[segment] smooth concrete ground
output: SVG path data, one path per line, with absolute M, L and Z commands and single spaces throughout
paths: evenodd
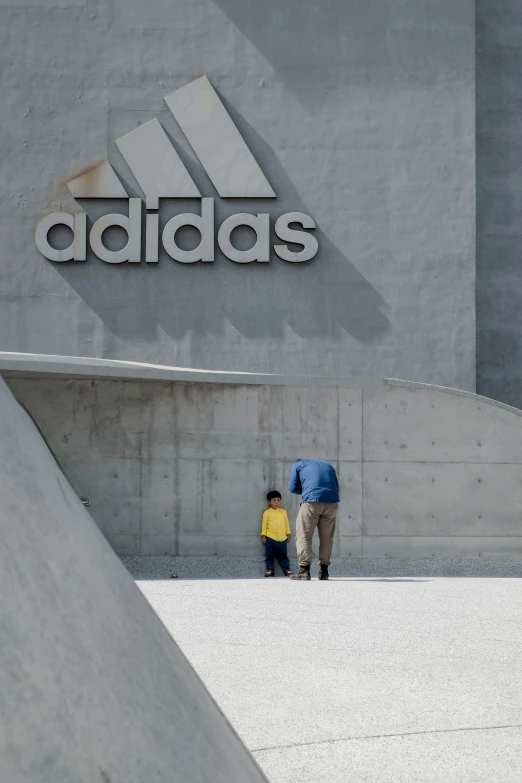
M 168 570 L 150 567 L 151 559 L 141 561 L 138 584 L 273 783 L 383 783 L 505 783 L 519 781 L 522 746 L 522 677 L 520 651 L 522 639 L 522 582 L 514 578 L 361 577 L 332 579 L 329 583 L 236 578 L 168 579 Z M 138 574 L 137 560 L 126 563 Z

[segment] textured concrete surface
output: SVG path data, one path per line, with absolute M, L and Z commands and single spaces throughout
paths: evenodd
M 0 0 L 0 86 L 6 102 L 0 174 L 3 198 L 0 214 L 0 336 L 3 350 L 114 358 L 213 369 L 294 374 L 395 376 L 475 390 L 475 54 L 473 0 L 400 0 L 322 0 L 176 0 Z M 107 265 L 91 257 L 84 263 L 51 264 L 37 254 L 33 229 L 44 214 L 54 210 L 78 210 L 63 182 L 107 156 L 133 195 L 142 195 L 113 140 L 158 116 L 202 194 L 215 197 L 213 188 L 163 101 L 164 95 L 206 72 L 278 196 L 275 202 L 216 198 L 217 223 L 236 212 L 270 212 L 271 220 L 293 209 L 308 213 L 318 223 L 319 253 L 310 264 L 289 264 L 274 257 L 268 264 L 237 265 L 218 255 L 215 264 L 181 264 L 162 257 L 158 264 Z M 175 213 L 198 210 L 196 201 L 164 200 L 160 210 L 161 226 Z M 126 212 L 127 203 L 80 203 L 92 219 L 108 212 Z M 114 249 L 122 244 L 120 234 L 107 237 Z
M 330 460 L 338 470 L 342 498 L 334 548 L 334 557 L 460 558 L 486 556 L 521 559 L 522 457 L 522 412 L 473 395 L 399 381 L 336 380 L 292 379 L 290 386 L 280 384 L 282 379 L 258 376 L 249 383 L 240 378 L 201 373 L 187 372 L 188 381 L 162 381 L 69 379 L 63 375 L 38 377 L 10 372 L 8 385 L 34 418 L 78 494 L 91 500 L 90 511 L 117 552 L 122 555 L 261 556 L 260 523 L 268 489 L 279 489 L 293 525 L 299 499 L 286 491 L 290 465 L 296 458 L 317 457 Z M 182 379 L 183 370 L 171 370 Z
M 266 780 L 172 639 L 142 596 L 75 495 L 33 425 L 0 378 L 0 626 L 3 632 L 0 647 L 0 780 L 11 783 L 158 783 L 261 782 Z
M 520 278 L 520 251 L 522 240 L 520 217 L 522 206 L 522 179 L 520 165 L 522 153 L 522 104 L 520 100 L 520 86 L 522 79 L 522 6 L 518 0 L 477 0 L 476 11 L 477 215 L 477 269 L 476 288 L 477 310 L 477 391 L 522 408 L 522 358 L 521 323 L 522 286 Z
M 328 582 L 293 583 L 285 579 L 263 580 L 215 578 L 198 581 L 184 579 L 160 581 L 145 561 L 141 566 L 139 585 L 271 780 L 283 783 L 328 781 L 332 783 L 468 783 L 519 783 L 522 745 L 522 693 L 520 661 L 522 598 L 518 579 L 473 579 L 411 578 L 407 567 L 399 578 L 341 579 Z
M 342 577 L 429 577 L 475 577 L 518 578 L 522 577 L 522 560 L 489 556 L 485 558 L 470 557 L 466 558 L 434 557 L 424 558 L 370 558 L 344 557 L 336 558 L 331 567 L 331 571 L 335 578 Z M 136 579 L 154 579 L 163 580 L 172 578 L 189 579 L 258 579 L 263 576 L 265 569 L 263 555 L 254 558 L 225 556 L 221 557 L 165 556 L 138 556 L 122 557 L 123 562 Z M 297 563 L 295 553 L 291 546 L 289 552 L 291 564 L 295 569 Z

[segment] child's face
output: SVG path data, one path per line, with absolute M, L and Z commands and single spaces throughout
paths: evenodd
M 281 504 L 281 498 L 279 498 L 275 497 L 277 498 L 272 498 L 270 501 L 270 506 L 273 508 L 279 508 Z

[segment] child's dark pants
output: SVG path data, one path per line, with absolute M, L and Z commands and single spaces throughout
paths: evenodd
M 274 570 L 274 560 L 277 559 L 283 571 L 288 570 L 290 567 L 287 551 L 287 541 L 277 541 L 267 537 L 265 548 L 266 566 L 267 570 Z

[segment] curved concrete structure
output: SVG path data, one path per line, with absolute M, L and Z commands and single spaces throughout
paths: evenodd
M 230 783 L 261 783 L 266 780 L 149 604 L 147 603 L 78 500 L 31 423 L 0 378 L 0 573 L 2 577 L 0 612 L 2 639 L 0 646 L 0 780 L 16 783 L 169 783 Z
M 518 558 L 522 555 L 522 412 L 471 393 L 396 380 L 291 377 L 209 372 L 101 360 L 1 354 L 0 368 L 15 394 L 33 416 L 79 495 L 89 497 L 93 516 L 120 555 L 149 554 L 260 556 L 259 521 L 267 489 L 280 488 L 291 517 L 297 512 L 296 498 L 285 492 L 289 466 L 296 458 L 318 456 L 332 461 L 338 467 L 342 499 L 335 549 L 336 557 L 460 557 L 490 555 Z

